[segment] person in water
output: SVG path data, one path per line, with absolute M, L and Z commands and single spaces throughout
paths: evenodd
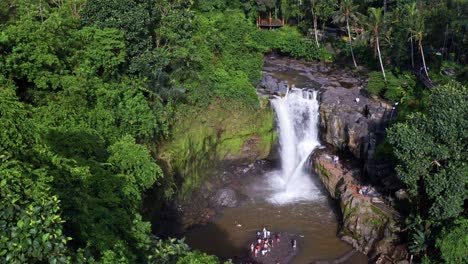
M 293 250 L 296 250 L 297 246 L 297 242 L 294 238 L 291 242 Z
M 251 252 L 252 254 L 254 251 L 255 246 L 254 245 L 252 242 L 250 246 Z
M 267 230 L 264 226 L 263 231 L 263 237 L 264 239 L 267 238 Z
M 280 242 L 280 233 L 276 233 L 275 238 L 276 238 L 276 242 Z

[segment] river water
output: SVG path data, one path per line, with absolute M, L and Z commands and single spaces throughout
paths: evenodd
M 268 172 L 263 175 L 250 175 L 242 185 L 242 191 L 248 198 L 241 206 L 234 208 L 226 208 L 221 211 L 221 215 L 212 222 L 206 225 L 193 228 L 186 233 L 186 241 L 192 248 L 216 255 L 222 259 L 226 259 L 246 256 L 250 244 L 255 238 L 255 233 L 264 226 L 273 232 L 286 232 L 294 236 L 298 243 L 298 253 L 291 263 L 301 264 L 321 260 L 333 260 L 349 252 L 352 248 L 336 236 L 338 228 L 337 215 L 332 201 L 327 198 L 325 192 L 320 189 L 315 195 L 317 197 L 312 201 L 306 201 L 282 204 L 272 203 L 269 199 L 273 190 L 268 188 L 271 176 Z M 367 258 L 360 253 L 356 253 L 345 262 L 351 264 L 367 264 Z M 261 264 L 261 256 L 259 260 Z
M 328 198 L 316 176 L 307 169 L 310 165 L 309 158 L 315 149 L 320 148 L 319 133 L 319 103 L 317 99 L 317 91 L 309 89 L 291 89 L 283 96 L 277 96 L 269 100 L 276 117 L 279 145 L 279 163 L 275 166 L 268 163 L 255 163 L 246 168 L 257 167 L 247 172 L 240 180 L 238 191 L 242 197 L 246 197 L 241 205 L 235 208 L 222 209 L 219 216 L 207 225 L 193 228 L 186 233 L 187 243 L 193 248 L 218 256 L 222 259 L 245 257 L 248 253 L 250 243 L 255 239 L 255 233 L 265 226 L 274 232 L 285 232 L 298 241 L 298 251 L 291 263 L 311 263 L 315 261 L 331 261 L 350 252 L 352 248 L 337 237 L 338 223 L 338 217 L 333 202 Z M 363 254 L 356 253 L 343 263 L 361 264 L 367 262 L 367 258 Z M 294 85 L 294 76 L 299 76 L 297 72 L 290 71 L 282 76 Z M 263 264 L 261 257 L 257 260 Z

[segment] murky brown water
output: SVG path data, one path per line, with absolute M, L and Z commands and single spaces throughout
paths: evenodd
M 333 209 L 332 202 L 321 192 L 315 201 L 285 205 L 277 205 L 269 203 L 264 199 L 269 193 L 267 175 L 251 175 L 246 177 L 241 192 L 249 197 L 244 204 L 236 208 L 227 208 L 222 210 L 222 215 L 206 226 L 200 226 L 192 229 L 186 235 L 187 243 L 194 248 L 217 256 L 223 259 L 233 258 L 237 256 L 245 256 L 249 245 L 255 238 L 256 231 L 261 229 L 264 225 L 273 232 L 286 232 L 297 237 L 299 251 L 292 263 L 297 264 L 308 263 L 319 260 L 333 260 L 352 250 L 350 246 L 339 239 L 336 235 L 338 226 L 336 214 Z M 358 253 L 343 263 L 362 264 L 367 263 L 367 259 L 364 255 Z M 238 228 L 237 224 L 243 225 Z

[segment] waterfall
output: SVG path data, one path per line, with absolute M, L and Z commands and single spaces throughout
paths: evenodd
M 279 137 L 280 148 L 281 170 L 270 173 L 269 178 L 273 193 L 269 200 L 272 202 L 280 204 L 302 201 L 314 200 L 320 197 L 319 191 L 314 183 L 313 183 L 305 165 L 312 152 L 320 145 L 318 137 L 319 105 L 317 98 L 317 92 L 313 91 L 297 89 L 293 89 L 287 93 L 285 97 L 277 97 L 271 101 L 274 110 L 276 114 Z

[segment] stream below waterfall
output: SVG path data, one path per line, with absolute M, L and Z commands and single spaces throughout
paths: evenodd
M 216 255 L 222 259 L 246 259 L 249 255 L 249 244 L 255 240 L 255 233 L 265 226 L 274 233 L 283 232 L 292 238 L 297 239 L 298 249 L 293 259 L 288 259 L 287 263 L 312 263 L 316 261 L 332 261 L 352 251 L 352 247 L 337 238 L 338 218 L 335 208 L 334 202 L 330 200 L 315 176 L 307 169 L 311 153 L 320 146 L 319 135 L 319 106 L 317 92 L 309 87 L 304 89 L 291 89 L 283 96 L 270 97 L 271 110 L 275 111 L 279 146 L 278 164 L 271 164 L 267 162 L 258 162 L 245 166 L 236 189 L 245 198 L 238 207 L 221 209 L 218 216 L 208 224 L 192 228 L 185 234 L 187 243 L 193 248 L 207 253 Z M 300 83 L 307 83 L 306 77 L 295 69 L 289 69 L 280 73 L 273 72 L 278 79 L 300 87 L 296 80 L 300 79 Z M 356 252 L 342 263 L 360 264 L 368 262 L 366 256 Z M 277 261 L 263 261 L 261 256 L 254 260 L 260 263 L 274 263 Z M 231 173 L 232 168 L 220 172 L 224 175 Z M 283 264 L 284 260 L 278 262 Z

